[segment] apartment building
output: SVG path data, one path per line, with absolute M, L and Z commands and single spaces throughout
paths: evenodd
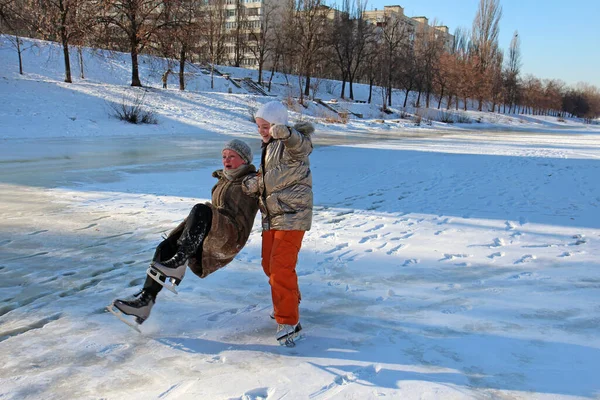
M 454 45 L 454 36 L 449 33 L 449 27 L 442 25 L 438 25 L 434 26 L 429 24 L 428 18 L 423 16 L 413 17 L 409 17 L 404 14 L 404 8 L 398 5 L 384 6 L 383 10 L 376 9 L 364 12 L 363 17 L 372 24 L 382 27 L 391 20 L 395 20 L 400 21 L 405 24 L 409 31 L 407 36 L 410 41 L 414 41 L 417 32 L 427 32 L 431 29 L 435 29 L 435 37 L 443 40 L 446 49 L 451 50 Z
M 251 49 L 246 45 L 240 45 L 249 34 L 260 34 L 261 28 L 261 23 L 265 10 L 264 0 L 225 0 L 226 15 L 225 28 L 228 35 L 228 40 L 225 45 L 228 60 L 234 60 L 239 59 L 242 66 L 252 68 L 257 67 L 257 61 Z M 364 12 L 363 17 L 369 22 L 378 26 L 383 27 L 391 18 L 399 20 L 406 25 L 409 31 L 407 36 L 408 40 L 413 41 L 417 32 L 426 32 L 434 28 L 436 37 L 440 37 L 444 42 L 446 48 L 450 50 L 454 44 L 454 36 L 450 34 L 447 26 L 441 25 L 430 25 L 427 17 L 422 16 L 414 17 L 409 17 L 404 14 L 404 8 L 398 5 L 391 5 L 379 10 L 377 9 Z M 327 9 L 327 19 L 333 19 L 342 11 L 326 6 L 321 6 Z
M 252 33 L 259 35 L 261 31 L 262 16 L 264 15 L 264 7 L 263 0 L 225 0 L 225 29 L 228 35 L 228 39 L 225 43 L 226 54 L 230 62 L 234 63 L 237 58 L 242 66 L 252 68 L 257 67 L 257 60 L 248 44 L 248 36 Z

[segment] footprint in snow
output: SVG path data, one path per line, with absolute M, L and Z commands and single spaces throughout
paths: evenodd
M 487 257 L 493 260 L 496 258 L 502 257 L 506 255 L 505 254 L 504 252 L 495 252 L 497 253 L 493 253 L 488 256 Z
M 503 239 L 501 238 L 495 238 L 493 242 L 494 243 L 490 245 L 489 248 L 496 248 L 505 246 L 505 243 Z
M 537 257 L 534 255 L 529 254 L 523 256 L 518 260 L 513 263 L 516 264 L 521 264 L 530 262 L 536 259 Z
M 472 257 L 470 256 L 472 255 L 464 254 L 450 254 L 444 253 L 444 258 L 443 258 L 437 261 L 449 261 L 457 259 L 466 258 Z
M 379 230 L 385 226 L 384 224 L 380 224 L 376 225 L 376 226 L 365 231 L 365 233 L 373 232 L 374 231 Z
M 505 222 L 506 228 L 506 230 L 513 230 L 517 227 L 516 226 L 513 222 L 509 221 L 507 221 Z
M 405 261 L 402 265 L 402 266 L 406 266 L 415 265 L 419 263 L 420 261 L 417 259 L 416 259 L 412 258 L 414 259 L 409 259 L 405 260 Z
M 385 254 L 390 255 L 392 255 L 399 252 L 402 249 L 408 246 L 404 244 L 399 244 L 401 245 L 396 246 L 390 250 Z
M 523 272 L 518 274 L 510 276 L 508 279 L 515 280 L 528 279 L 532 279 L 537 278 L 537 274 L 535 274 L 531 272 Z
M 569 245 L 573 246 L 577 246 L 588 243 L 587 242 L 587 238 L 586 240 L 585 235 L 579 234 L 571 236 L 574 240 L 575 239 L 577 240 Z
M 275 389 L 267 388 L 256 388 L 258 389 L 253 389 L 244 393 L 239 399 L 242 400 L 266 400 L 266 399 L 271 397 L 271 396 L 275 391 Z
M 344 244 L 340 244 L 329 250 L 323 253 L 326 254 L 330 254 L 343 249 L 349 246 L 349 244 L 347 243 L 342 243 Z
M 372 234 L 374 235 L 369 235 L 362 238 L 359 242 L 361 244 L 365 243 L 373 239 L 375 239 L 379 236 L 376 234 Z

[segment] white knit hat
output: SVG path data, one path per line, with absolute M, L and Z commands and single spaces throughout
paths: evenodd
M 267 121 L 272 124 L 278 124 L 287 125 L 288 121 L 288 113 L 287 109 L 281 102 L 277 101 L 271 101 L 261 106 L 255 114 L 255 118 L 261 118 Z
M 234 151 L 248 164 L 252 163 L 253 156 L 252 151 L 249 145 L 243 141 L 238 139 L 233 139 L 225 144 L 223 150 L 229 149 Z

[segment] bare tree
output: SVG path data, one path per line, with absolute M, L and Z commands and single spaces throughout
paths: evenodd
M 499 23 L 502 15 L 502 9 L 498 0 L 480 0 L 477 13 L 473 22 L 472 37 L 472 49 L 477 61 L 477 67 L 479 74 L 482 79 L 478 86 L 478 91 L 477 95 L 479 102 L 478 110 L 482 111 L 484 99 L 488 97 L 491 90 L 493 78 L 490 72 L 497 57 L 498 49 Z
M 200 31 L 200 27 L 202 19 L 204 0 L 163 0 L 163 4 L 164 11 L 162 15 L 164 26 L 155 44 L 158 46 L 159 54 L 168 60 L 166 75 L 174 67 L 175 63 L 170 60 L 177 60 L 179 66 L 178 73 L 180 90 L 185 90 L 185 68 L 190 52 L 196 50 L 195 44 Z
M 354 100 L 353 83 L 359 70 L 366 57 L 368 42 L 373 39 L 373 27 L 362 17 L 367 3 L 359 0 L 354 3 L 352 0 L 343 0 L 342 5 L 342 10 L 337 15 L 333 22 L 329 24 L 329 45 L 332 49 L 333 63 L 339 70 L 342 81 L 340 98 L 345 98 L 346 81 L 349 83 L 349 98 Z
M 502 100 L 504 92 L 504 83 L 502 70 L 503 58 L 503 53 L 500 49 L 495 53 L 495 57 L 492 61 L 491 65 L 489 69 L 489 73 L 491 81 L 491 86 L 490 99 L 492 103 L 491 111 L 495 113 L 496 106 L 497 104 L 499 113 L 500 111 L 500 104 Z
M 304 79 L 304 91 L 300 90 L 300 102 L 303 103 L 303 96 L 309 96 L 310 92 L 310 81 L 315 66 L 315 62 L 319 57 L 325 45 L 325 38 L 324 31 L 327 15 L 330 9 L 322 5 L 322 0 L 295 0 L 295 12 L 290 36 L 287 38 L 291 39 L 295 54 L 299 62 L 299 79 L 301 83 Z
M 392 107 L 393 74 L 401 62 L 400 53 L 401 47 L 409 42 L 410 29 L 402 18 L 400 18 L 394 13 L 386 13 L 379 32 L 379 39 L 382 43 L 381 49 L 383 53 L 382 61 L 387 73 L 382 77 L 385 81 L 380 83 L 387 88 L 387 105 Z
M 521 66 L 520 40 L 518 31 L 515 31 L 509 48 L 507 62 L 505 67 L 504 78 L 505 104 L 508 104 L 509 108 L 509 112 L 510 114 L 518 102 L 519 90 L 519 78 Z
M 214 89 L 214 75 L 215 65 L 221 63 L 225 54 L 225 48 L 226 28 L 225 23 L 226 19 L 225 0 L 207 0 L 206 12 L 204 13 L 200 29 L 201 35 L 204 39 L 206 43 L 208 61 L 210 65 L 211 73 L 211 88 Z
M 34 46 L 28 45 L 24 47 L 22 37 L 27 36 L 35 36 L 35 26 L 34 22 L 35 18 L 33 17 L 28 3 L 24 0 L 0 0 L 0 32 L 7 34 L 8 41 L 13 46 L 17 53 L 19 69 L 19 74 L 23 75 L 23 60 L 22 55 L 24 51 Z
M 138 55 L 143 52 L 145 48 L 164 25 L 162 18 L 163 9 L 161 0 L 101 0 L 103 5 L 103 15 L 101 19 L 108 27 L 113 27 L 121 31 L 127 37 L 132 64 L 132 79 L 131 86 L 142 86 L 139 75 Z
M 262 8 L 263 12 L 258 21 L 261 26 L 257 29 L 252 26 L 248 26 L 248 40 L 245 44 L 245 49 L 252 54 L 257 61 L 258 67 L 258 84 L 262 84 L 263 69 L 266 61 L 274 52 L 277 47 L 279 34 L 277 33 L 281 27 L 282 18 L 279 3 L 275 0 L 263 0 L 263 4 Z M 249 11 L 247 18 L 249 23 L 253 22 L 254 12 Z
M 93 6 L 89 0 L 39 0 L 35 2 L 38 7 L 33 7 L 36 17 L 38 29 L 43 38 L 52 39 L 57 39 L 61 42 L 65 69 L 65 82 L 72 83 L 72 79 L 70 55 L 70 46 L 73 41 L 82 38 L 87 26 L 94 20 L 92 10 Z

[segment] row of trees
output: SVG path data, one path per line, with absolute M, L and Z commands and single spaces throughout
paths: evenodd
M 20 59 L 22 36 L 37 37 L 62 43 L 65 65 L 65 82 L 72 82 L 69 47 L 89 46 L 131 53 L 132 86 L 141 86 L 138 67 L 138 55 L 144 52 L 165 57 L 179 66 L 180 89 L 185 89 L 185 69 L 188 61 L 207 65 L 226 64 L 240 66 L 250 54 L 257 62 L 260 83 L 270 87 L 274 71 L 297 76 L 300 100 L 315 93 L 324 78 L 341 80 L 341 98 L 354 99 L 353 85 L 357 82 L 370 84 L 369 103 L 379 96 L 384 110 L 392 105 L 394 91 L 402 90 L 405 94 L 402 106 L 409 106 L 409 94 L 414 93 L 414 106 L 431 107 L 434 100 L 439 108 L 467 108 L 469 104 L 481 110 L 561 115 L 565 113 L 588 118 L 600 117 L 600 93 L 597 87 L 583 84 L 571 88 L 559 80 L 544 80 L 521 74 L 520 38 L 516 31 L 506 54 L 499 46 L 498 40 L 502 10 L 498 0 L 481 0 L 471 29 L 458 28 L 451 37 L 434 20 L 432 24 L 415 24 L 398 13 L 388 12 L 375 24 L 365 18 L 366 0 L 342 0 L 337 9 L 326 6 L 323 0 L 263 0 L 260 9 L 247 6 L 243 0 L 0 0 L 0 25 L 2 32 L 10 34 Z M 265 70 L 271 70 L 267 82 L 263 82 Z

